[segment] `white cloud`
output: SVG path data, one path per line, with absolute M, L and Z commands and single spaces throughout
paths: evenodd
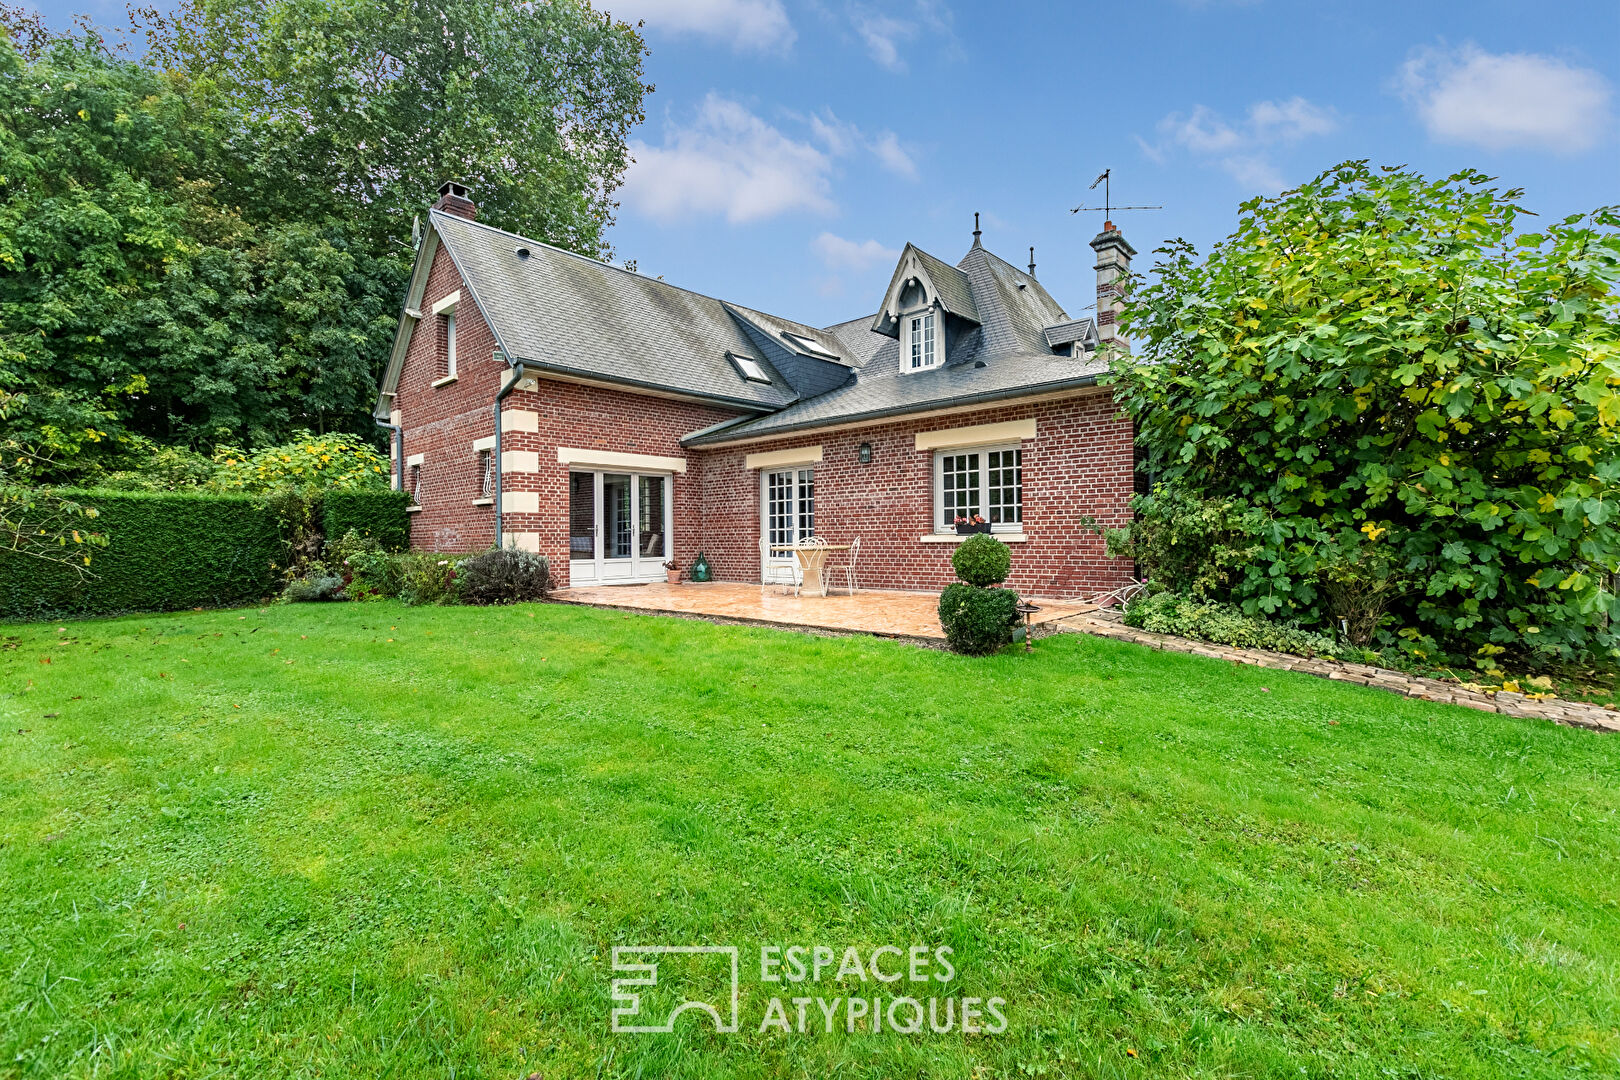
M 1338 126 L 1337 116 L 1330 110 L 1297 96 L 1281 101 L 1259 101 L 1250 106 L 1244 121 L 1234 124 L 1209 107 L 1199 104 L 1188 113 L 1174 112 L 1164 117 L 1157 126 L 1159 143 L 1149 143 L 1137 136 L 1137 144 L 1147 158 L 1163 165 L 1176 149 L 1223 170 L 1241 185 L 1251 190 L 1276 191 L 1286 183 L 1271 159 L 1271 150 L 1309 138 L 1331 134 Z
M 673 223 L 696 215 L 719 214 L 734 224 L 755 221 L 794 211 L 832 213 L 836 208 L 830 196 L 829 174 L 833 159 L 813 145 L 790 138 L 739 103 L 711 92 L 703 101 L 692 125 L 670 128 L 660 148 L 633 139 L 630 145 L 635 161 L 619 194 L 626 205 L 652 219 Z
M 793 45 L 797 35 L 781 0 L 618 0 L 608 0 L 614 17 L 631 21 L 644 20 L 651 29 L 702 37 L 728 44 L 736 51 L 785 52 Z
M 875 265 L 895 262 L 899 257 L 900 251 L 886 247 L 873 238 L 858 242 L 843 238 L 829 232 L 823 232 L 811 242 L 811 248 L 830 269 L 861 273 Z
M 952 14 L 941 0 L 915 0 L 911 5 L 897 9 L 876 7 L 864 4 L 850 4 L 849 11 L 851 25 L 866 47 L 869 54 L 880 66 L 895 72 L 904 72 L 907 66 L 901 52 L 902 47 L 925 32 L 942 36 L 948 40 L 952 38 Z
M 892 71 L 905 71 L 905 64 L 900 55 L 900 44 L 914 35 L 917 29 L 915 24 L 887 15 L 867 10 L 857 10 L 851 14 L 854 28 L 865 44 L 870 55 L 878 64 Z
M 914 160 L 901 144 L 896 134 L 891 131 L 885 131 L 868 145 L 882 166 L 890 172 L 907 179 L 914 180 L 918 179 L 918 171 Z
M 846 157 L 861 149 L 870 152 L 884 169 L 905 179 L 916 180 L 919 174 L 915 161 L 894 132 L 885 130 L 873 135 L 868 135 L 855 125 L 842 121 L 827 108 L 820 112 L 807 118 L 812 135 L 833 157 Z
M 1297 96 L 1282 102 L 1262 101 L 1251 106 L 1249 112 L 1250 126 L 1259 142 L 1292 142 L 1307 137 L 1329 134 L 1337 128 L 1337 122 L 1331 111 L 1315 105 L 1301 97 Z
M 1536 148 L 1571 154 L 1588 149 L 1611 133 L 1613 120 L 1608 106 L 1613 92 L 1608 82 L 1596 70 L 1574 67 L 1554 57 L 1523 53 L 1490 54 L 1470 43 L 1455 50 L 1428 48 L 1417 50 L 1404 64 L 1397 79 L 1397 89 L 1415 109 L 1432 137 L 1442 142 L 1470 144 L 1493 150 Z

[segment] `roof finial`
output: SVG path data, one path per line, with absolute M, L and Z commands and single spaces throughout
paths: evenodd
M 973 233 L 973 247 L 978 248 L 982 246 L 980 238 L 981 236 L 980 224 L 979 220 L 980 216 L 979 212 L 975 212 L 975 227 Z
M 1036 264 L 1034 254 L 1035 249 L 1032 245 L 1029 250 L 1029 256 L 1030 260 L 1028 270 L 1030 277 L 1035 278 Z

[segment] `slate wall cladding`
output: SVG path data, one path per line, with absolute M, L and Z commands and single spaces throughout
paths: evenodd
M 1079 396 L 833 432 L 811 433 L 743 446 L 707 450 L 703 470 L 704 546 L 723 581 L 759 580 L 760 471 L 744 468 L 746 454 L 821 445 L 824 459 L 816 468 L 816 533 L 837 544 L 861 537 L 857 579 L 863 587 L 936 591 L 955 579 L 950 560 L 955 544 L 921 541 L 932 532 L 934 450 L 916 450 L 916 433 L 1035 417 L 1036 437 L 1023 443 L 1025 542 L 1012 544 L 1011 586 L 1036 597 L 1071 598 L 1112 590 L 1130 580 L 1131 562 L 1106 557 L 1101 538 L 1080 525 L 1087 514 L 1103 526 L 1119 526 L 1129 521 L 1128 501 L 1133 493 L 1133 431 L 1105 391 Z M 858 461 L 861 443 L 871 443 L 873 460 L 864 466 Z
M 954 580 L 949 560 L 955 545 L 920 541 L 931 532 L 934 451 L 915 450 L 916 433 L 1035 417 L 1036 437 L 1024 443 L 1024 520 L 1027 542 L 1014 544 L 1011 585 L 1031 595 L 1064 598 L 1091 595 L 1118 587 L 1129 578 L 1131 563 L 1105 557 L 1101 538 L 1080 526 L 1085 514 L 1107 527 L 1127 522 L 1133 485 L 1132 428 L 1103 390 L 1064 398 L 832 432 L 806 433 L 733 448 L 682 449 L 679 437 L 737 414 L 726 409 L 603 388 L 541 379 L 534 390 L 517 390 L 506 400 L 508 464 L 534 462 L 538 471 L 505 473 L 506 530 L 551 559 L 560 584 L 568 584 L 568 466 L 557 463 L 558 446 L 685 458 L 688 470 L 673 477 L 673 554 L 684 570 L 704 550 L 722 581 L 759 580 L 760 471 L 743 467 L 746 454 L 821 444 L 824 459 L 817 469 L 817 532 L 836 543 L 862 537 L 859 579 L 865 587 L 935 590 Z M 479 551 L 493 543 L 494 505 L 479 503 L 482 479 L 476 442 L 494 435 L 492 405 L 506 367 L 492 356 L 496 342 L 442 247 L 431 268 L 421 310 L 457 289 L 458 379 L 434 388 L 443 371 L 442 345 L 432 315 L 424 319 L 407 350 L 395 405 L 403 418 L 407 461 L 421 454 L 422 510 L 413 515 L 412 546 L 420 550 Z M 864 441 L 874 449 L 871 464 L 860 465 L 857 452 Z

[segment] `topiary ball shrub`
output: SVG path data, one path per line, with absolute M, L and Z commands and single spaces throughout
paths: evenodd
M 1010 550 L 1006 544 L 987 535 L 976 534 L 959 545 L 952 557 L 952 564 L 958 577 L 969 585 L 985 587 L 997 585 L 1006 580 L 1010 570 Z
M 465 603 L 479 605 L 543 600 L 551 586 L 548 561 L 539 555 L 521 550 L 507 548 L 491 550 L 465 560 L 457 569 L 460 599 Z
M 1016 610 L 1019 595 L 1013 590 L 998 588 L 982 588 L 967 584 L 953 583 L 945 588 L 940 599 L 939 616 L 949 647 L 954 651 L 968 655 L 986 655 L 1011 642 L 1018 617 Z

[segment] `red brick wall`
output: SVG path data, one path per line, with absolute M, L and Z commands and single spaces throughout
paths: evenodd
M 446 251 L 441 247 L 434 257 L 420 307 L 424 314 L 408 345 L 394 402 L 402 417 L 406 458 L 422 453 L 423 510 L 413 515 L 412 544 L 417 549 L 462 552 L 479 550 L 493 543 L 493 508 L 473 506 L 480 483 L 474 440 L 493 434 L 492 405 L 505 371 L 505 364 L 492 358 L 496 339 L 474 305 Z M 429 314 L 434 303 L 461 288 L 462 298 L 456 307 L 458 380 L 437 388 L 431 385 L 444 374 L 446 359 L 438 318 Z
M 721 580 L 759 581 L 760 471 L 744 469 L 745 454 L 821 444 L 824 458 L 816 468 L 816 532 L 834 543 L 861 537 L 858 578 L 863 587 L 935 590 L 955 580 L 950 560 L 955 544 L 920 542 L 932 530 L 934 451 L 915 450 L 916 433 L 1035 417 L 1036 437 L 1023 443 L 1024 529 L 1028 542 L 1012 544 L 1012 586 L 1030 595 L 1060 598 L 1091 595 L 1116 588 L 1130 577 L 1131 563 L 1105 557 L 1101 538 L 1080 526 L 1086 514 L 1108 527 L 1128 522 L 1133 483 L 1132 428 L 1104 391 L 1077 397 L 828 433 L 809 433 L 776 441 L 704 453 L 704 544 Z M 865 441 L 873 446 L 871 464 L 859 464 L 858 447 Z
M 1130 563 L 1104 557 L 1101 539 L 1079 524 L 1085 514 L 1108 526 L 1127 522 L 1133 478 L 1132 430 L 1106 392 L 830 433 L 812 433 L 733 449 L 685 450 L 679 437 L 736 414 L 725 409 L 543 379 L 533 390 L 517 390 L 506 401 L 505 410 L 538 413 L 538 432 L 506 431 L 502 449 L 537 454 L 539 472 L 504 474 L 505 491 L 538 493 L 539 514 L 508 512 L 503 526 L 511 533 L 533 533 L 561 583 L 568 584 L 568 466 L 557 463 L 558 446 L 686 458 L 689 468 L 673 478 L 673 555 L 685 570 L 703 550 L 722 581 L 759 581 L 760 471 L 743 468 L 746 453 L 821 444 L 824 459 L 816 468 L 816 532 L 836 543 L 861 537 L 860 582 L 873 588 L 939 589 L 955 578 L 949 563 L 955 545 L 919 541 L 931 531 L 934 452 L 914 449 L 917 432 L 1035 417 L 1037 436 L 1024 442 L 1024 543 L 1012 545 L 1012 585 L 1033 596 L 1069 597 L 1090 595 L 1120 586 L 1130 574 Z M 417 549 L 462 552 L 482 549 L 494 541 L 494 506 L 478 506 L 481 479 L 475 442 L 494 434 L 492 406 L 506 367 L 492 357 L 495 340 L 465 289 L 457 310 L 458 380 L 434 388 L 444 369 L 443 343 L 433 316 L 424 317 L 407 350 L 395 404 L 403 419 L 405 455 L 423 454 L 423 510 L 413 517 L 412 543 Z M 462 286 L 451 260 L 441 248 L 430 270 L 421 310 Z M 863 441 L 874 448 L 871 464 L 860 465 L 857 454 Z
M 516 391 L 506 400 L 506 410 L 527 410 L 539 413 L 539 433 L 507 431 L 503 436 L 503 450 L 537 451 L 540 471 L 536 474 L 506 473 L 504 483 L 506 491 L 538 491 L 540 514 L 506 513 L 502 526 L 508 531 L 539 533 L 539 552 L 547 556 L 560 583 L 569 584 L 568 487 L 569 466 L 557 462 L 558 447 L 687 458 L 687 472 L 673 474 L 671 551 L 682 567 L 687 569 L 698 554 L 701 530 L 702 456 L 681 448 L 680 437 L 737 415 L 734 411 L 597 387 L 542 379 L 535 391 Z M 486 423 L 485 435 L 493 432 L 492 424 Z

